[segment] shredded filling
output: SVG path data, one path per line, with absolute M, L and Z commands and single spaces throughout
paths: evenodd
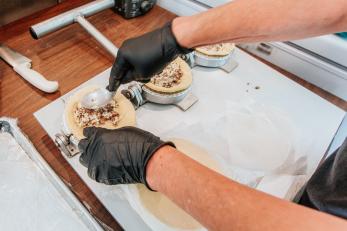
M 180 67 L 179 63 L 175 62 L 171 62 L 161 73 L 154 75 L 151 79 L 151 83 L 157 86 L 158 86 L 166 88 L 170 88 L 179 84 L 182 80 L 183 72 Z
M 209 45 L 202 47 L 201 48 L 207 51 L 212 51 L 217 52 L 223 49 L 225 46 L 222 42 L 221 44 Z
M 216 52 L 220 51 L 226 48 L 228 48 L 229 43 L 218 43 L 220 44 L 209 45 L 201 47 L 199 48 L 204 50 L 206 51 L 215 52 Z
M 114 101 L 111 102 L 103 107 L 96 109 L 90 109 L 82 107 L 80 103 L 78 103 L 78 104 L 74 111 L 74 119 L 78 126 L 83 127 L 96 126 L 105 124 L 108 120 L 109 121 L 116 126 L 119 120 L 119 113 L 115 110 L 118 108 L 118 104 Z

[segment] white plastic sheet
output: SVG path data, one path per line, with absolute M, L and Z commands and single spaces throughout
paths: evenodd
M 189 140 L 200 146 L 209 152 L 213 156 L 219 160 L 226 175 L 235 180 L 253 187 L 257 185 L 263 176 L 268 175 L 279 175 L 283 174 L 292 175 L 307 175 L 306 169 L 307 149 L 310 145 L 306 136 L 305 143 L 301 142 L 301 132 L 284 113 L 274 108 L 254 102 L 250 97 L 241 102 L 232 102 L 230 101 L 225 104 L 225 113 L 218 117 L 211 120 L 203 120 L 193 124 L 187 125 L 183 123 L 179 125 L 180 129 L 175 128 L 165 133 L 160 135 L 167 138 L 172 137 L 177 137 Z
M 218 116 L 210 120 L 202 120 L 192 124 L 187 125 L 184 122 L 170 130 L 158 135 L 165 139 L 172 137 L 182 138 L 190 141 L 206 150 L 212 157 L 218 161 L 222 168 L 223 173 L 228 177 L 249 186 L 266 192 L 270 192 L 274 195 L 281 198 L 292 200 L 307 180 L 307 149 L 310 144 L 301 142 L 301 132 L 284 113 L 275 108 L 257 103 L 250 98 L 246 98 L 243 102 L 232 102 L 230 101 L 225 104 L 225 111 Z M 135 186 L 128 186 L 124 191 L 130 204 L 146 223 L 154 230 L 178 230 L 163 223 L 157 219 L 141 204 L 137 190 Z
M 0 133 L 0 225 L 0 230 L 43 230 L 47 231 L 60 230 L 69 230 L 73 231 L 80 230 L 88 230 L 74 210 L 70 207 L 62 196 L 50 182 L 36 165 L 27 155 L 12 136 L 8 133 Z

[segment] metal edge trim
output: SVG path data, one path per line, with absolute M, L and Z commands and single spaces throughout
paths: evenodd
M 10 128 L 4 132 L 9 132 L 28 155 L 30 159 L 34 161 L 37 166 L 58 191 L 81 220 L 90 230 L 94 230 L 99 231 L 103 230 L 100 225 L 92 216 L 89 212 L 76 197 L 65 184 L 56 174 L 46 161 L 42 157 L 28 138 L 21 130 L 17 125 L 17 119 L 10 118 L 6 117 L 0 117 L 0 123 L 6 123 Z

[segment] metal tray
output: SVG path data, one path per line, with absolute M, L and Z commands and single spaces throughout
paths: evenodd
M 8 133 L 16 140 L 19 145 L 34 163 L 48 180 L 56 190 L 67 203 L 71 208 L 71 209 L 88 229 L 94 231 L 103 230 L 99 224 L 92 216 L 82 204 L 55 173 L 47 163 L 38 152 L 33 145 L 26 136 L 25 136 L 17 125 L 17 121 L 18 120 L 4 117 L 0 117 L 0 133 Z

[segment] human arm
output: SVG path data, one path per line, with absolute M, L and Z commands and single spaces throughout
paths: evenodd
M 180 54 L 188 53 L 190 49 L 198 46 L 218 43 L 227 41 L 237 43 L 292 40 L 347 30 L 347 0 L 292 0 L 288 1 L 268 0 L 235 0 L 232 2 L 196 15 L 185 17 L 179 17 L 173 20 L 172 25 L 168 24 L 161 28 L 138 37 L 126 40 L 120 48 L 115 62 L 112 67 L 108 89 L 115 92 L 121 84 L 134 81 L 148 82 L 153 74 L 157 73 Z
M 152 189 L 164 194 L 202 224 L 211 230 L 281 230 L 285 231 L 294 230 L 316 231 L 323 230 L 344 230 L 347 226 L 347 221 L 282 200 L 239 184 L 207 168 L 175 149 L 172 143 L 162 141 L 157 137 L 150 133 L 134 127 L 125 127 L 120 129 L 110 130 L 99 128 L 88 128 L 83 130 L 86 138 L 80 141 L 79 148 L 82 153 L 79 161 L 88 168 L 88 175 L 96 181 L 107 184 L 118 184 L 141 183 Z
M 260 230 L 277 230 L 286 231 L 299 230 L 308 231 L 345 230 L 347 227 L 347 222 L 341 219 L 292 203 L 277 198 L 242 185 L 223 176 L 205 167 L 172 147 L 166 146 L 162 146 L 152 157 L 147 166 L 147 182 L 151 188 L 164 194 L 202 224 L 209 230 L 239 230 L 243 231 Z
M 268 0 L 235 0 L 230 3 L 214 8 L 202 13 L 186 17 L 179 17 L 173 20 L 173 32 L 179 44 L 185 47 L 192 47 L 229 41 L 237 43 L 293 40 L 325 34 L 344 31 L 347 30 L 347 1 L 343 0 L 292 0 L 288 1 Z

